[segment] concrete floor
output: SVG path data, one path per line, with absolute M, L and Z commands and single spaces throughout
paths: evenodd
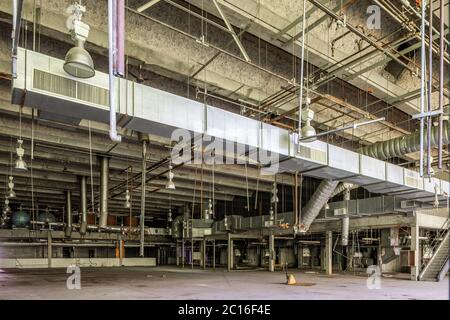
M 252 271 L 227 272 L 223 270 L 208 271 L 187 268 L 183 269 L 172 267 L 126 267 L 122 268 L 81 268 L 81 290 L 70 290 L 65 286 L 68 275 L 65 269 L 0 269 L 0 299 L 233 299 L 268 299 L 272 300 L 285 299 L 346 299 L 435 299 L 449 300 L 449 278 L 441 282 L 420 282 L 382 277 L 380 290 L 369 290 L 366 285 L 367 277 L 344 274 L 330 276 L 292 271 L 298 281 L 316 284 L 311 286 L 288 286 L 283 284 L 286 275 L 282 272 Z

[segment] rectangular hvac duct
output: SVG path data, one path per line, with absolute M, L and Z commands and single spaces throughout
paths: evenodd
M 305 173 L 314 169 L 328 165 L 328 145 L 321 141 L 317 140 L 313 142 L 307 143 L 301 142 L 297 144 L 294 142 L 298 140 L 298 133 L 290 134 L 289 153 L 292 156 L 289 159 L 280 163 L 280 169 L 283 171 L 293 172 L 297 171 L 301 173 Z
M 189 99 L 127 80 L 118 78 L 116 97 L 118 102 L 118 126 L 146 133 L 151 133 L 170 138 L 176 128 L 186 129 L 191 133 L 199 133 L 226 140 L 248 149 L 260 150 L 279 156 L 279 171 L 297 171 L 309 176 L 325 179 L 339 180 L 356 183 L 381 194 L 394 193 L 401 197 L 431 197 L 435 194 L 423 181 L 416 172 L 364 156 L 342 148 L 319 141 L 308 143 L 297 143 L 298 136 L 283 129 Z M 109 91 L 108 74 L 97 71 L 94 77 L 87 79 L 74 78 L 63 71 L 64 61 L 39 53 L 19 48 L 17 69 L 18 77 L 13 79 L 12 96 L 12 103 L 29 106 L 39 109 L 41 113 L 67 123 L 75 123 L 82 119 L 92 120 L 105 123 L 109 123 Z M 450 188 L 442 188 L 445 182 L 435 178 L 434 183 L 440 186 L 441 193 Z
M 333 145 L 328 144 L 328 166 L 309 171 L 308 175 L 319 178 L 325 179 L 336 180 L 340 180 L 347 181 L 346 178 L 354 177 L 359 174 L 359 154 Z
M 386 180 L 386 163 L 380 160 L 376 159 L 363 155 L 359 155 L 359 175 L 357 176 L 346 179 L 348 183 L 349 182 L 353 183 L 357 185 L 362 186 L 368 185 L 376 183 L 383 182 Z
M 385 177 L 386 177 L 385 181 L 364 186 L 368 191 L 374 193 L 387 193 L 391 192 L 411 190 L 411 188 L 404 185 L 404 168 L 389 163 L 385 163 Z

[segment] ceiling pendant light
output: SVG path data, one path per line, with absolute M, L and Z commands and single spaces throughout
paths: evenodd
M 65 62 L 63 68 L 69 75 L 80 78 L 89 78 L 94 76 L 95 74 L 94 64 L 91 56 L 84 48 L 84 44 L 89 34 L 90 29 L 88 25 L 81 21 L 81 19 L 86 10 L 85 6 L 75 3 L 67 8 L 67 13 L 70 15 L 66 21 L 66 25 L 71 35 L 72 39 L 76 44 L 76 46 L 70 49 L 65 56 Z
M 13 189 L 14 187 L 13 178 L 14 177 L 10 176 L 9 177 L 8 187 L 9 189 L 7 193 L 7 198 L 12 198 L 16 197 L 16 194 Z
M 173 222 L 171 208 L 169 208 L 168 217 L 167 221 L 168 223 L 169 224 Z
M 306 124 L 302 127 L 301 132 L 302 141 L 307 142 L 312 142 L 316 140 L 316 132 L 315 128 L 311 125 L 311 121 L 313 120 L 314 116 L 314 111 L 309 108 L 309 105 L 311 101 L 309 97 L 307 97 L 306 100 L 305 106 L 302 111 L 302 118 L 306 120 Z M 308 139 L 307 140 L 308 137 L 312 137 Z
M 17 140 L 17 144 L 16 153 L 18 158 L 16 159 L 15 164 L 15 169 L 20 170 L 27 170 L 27 165 L 23 158 L 25 151 L 22 146 L 23 142 L 22 138 Z
M 169 167 L 169 171 L 167 176 L 166 189 L 169 189 L 173 190 L 175 189 L 175 185 L 173 181 L 174 175 L 172 171 L 172 166 L 170 163 Z

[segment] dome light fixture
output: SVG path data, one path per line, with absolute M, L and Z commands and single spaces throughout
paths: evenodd
M 70 75 L 79 78 L 92 78 L 95 74 L 94 64 L 92 58 L 89 53 L 85 50 L 84 45 L 85 42 L 88 37 L 90 29 L 88 25 L 81 21 L 81 19 L 86 10 L 85 6 L 75 3 L 67 8 L 67 12 L 69 16 L 66 22 L 66 27 L 69 29 L 72 39 L 76 44 L 76 46 L 70 49 L 65 56 L 65 62 L 62 68 Z
M 22 139 L 18 139 L 17 141 L 17 145 L 16 150 L 17 158 L 15 162 L 15 169 L 20 170 L 27 170 L 27 165 L 23 158 L 25 151 L 22 146 L 23 145 L 23 141 Z

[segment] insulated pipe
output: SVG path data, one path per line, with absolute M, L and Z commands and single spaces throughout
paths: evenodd
M 81 219 L 79 232 L 83 235 L 86 234 L 87 226 L 87 194 L 86 177 L 82 175 L 79 179 L 80 205 L 80 209 Z
M 433 51 L 432 40 L 433 36 L 432 27 L 429 27 L 429 37 L 430 41 L 429 50 L 429 63 L 428 68 L 429 72 L 428 87 L 428 106 L 427 111 L 430 112 L 432 111 L 432 101 L 433 79 L 433 62 L 432 64 L 433 58 Z M 427 118 L 427 176 L 430 177 L 431 175 L 431 149 L 430 138 L 431 134 L 432 120 L 429 115 Z M 429 26 L 433 26 L 433 8 L 432 1 L 430 1 L 429 6 Z
M 421 76 L 420 99 L 420 111 L 422 115 L 424 113 L 425 105 L 425 86 L 426 76 L 425 72 L 426 62 L 425 33 L 425 15 L 426 11 L 425 9 L 426 5 L 424 0 L 423 0 L 421 4 L 422 5 L 421 28 Z M 422 116 L 420 119 L 419 148 L 419 171 L 421 178 L 423 175 L 423 168 L 424 160 L 423 162 L 424 152 L 424 139 L 423 135 L 424 131 L 424 119 Z
M 362 148 L 358 150 L 361 154 L 382 160 L 384 160 L 395 157 L 400 157 L 406 154 L 419 151 L 420 147 L 420 131 L 412 134 L 373 144 Z M 430 139 L 431 147 L 437 146 L 439 141 L 439 127 L 433 127 L 431 130 Z M 443 134 L 442 136 L 444 144 L 450 144 L 450 131 L 448 125 L 448 121 L 442 125 Z
M 333 193 L 340 181 L 323 180 L 312 196 L 309 201 L 306 205 L 302 212 L 301 231 L 304 232 L 308 231 L 311 224 L 315 219 L 330 197 Z
M 100 219 L 99 226 L 104 229 L 107 225 L 108 209 L 108 193 L 109 171 L 109 157 L 100 157 L 100 214 Z
M 115 74 L 123 77 L 125 74 L 125 58 L 124 60 L 125 52 L 125 0 L 116 0 L 116 12 L 117 16 L 116 29 L 116 47 L 117 49 L 115 57 Z
M 11 72 L 13 79 L 17 78 L 17 50 L 19 41 L 21 20 L 23 7 L 23 0 L 13 0 L 13 7 L 12 28 L 13 28 L 11 36 L 12 38 L 12 49 Z
M 108 31 L 109 53 L 109 93 L 110 115 L 110 126 L 109 135 L 111 140 L 115 142 L 121 142 L 121 137 L 117 133 L 116 114 L 115 87 L 114 64 L 116 53 L 115 43 L 116 37 L 116 33 L 114 29 L 114 21 L 116 21 L 115 11 L 114 8 L 117 0 L 108 0 Z
M 444 44 L 444 0 L 440 0 L 440 39 L 439 44 L 440 48 L 439 65 L 439 109 L 441 113 L 439 120 L 438 148 L 438 168 L 442 170 L 442 163 L 443 141 L 443 121 L 444 111 L 443 107 L 444 103 L 444 49 L 445 51 Z
M 335 190 L 330 198 L 332 198 L 341 193 L 347 190 L 352 190 L 357 188 L 360 186 L 350 183 L 341 183 Z
M 301 138 L 302 136 L 301 129 L 302 131 L 302 110 L 303 98 L 304 76 L 304 61 L 305 41 L 305 37 L 306 7 L 306 0 L 304 0 L 303 3 L 302 35 L 301 54 L 301 59 L 300 64 L 301 62 L 300 71 L 300 87 L 299 92 L 300 90 L 299 103 L 299 128 L 298 137 Z
M 348 244 L 349 229 L 349 225 L 350 219 L 348 214 L 346 214 L 346 215 L 342 217 L 341 224 L 341 242 L 342 246 L 347 246 Z M 350 199 L 350 188 L 346 188 L 345 190 L 344 197 L 344 201 L 349 201 Z
M 72 209 L 71 196 L 71 192 L 72 191 L 68 190 L 66 192 L 66 222 L 65 235 L 66 237 L 70 237 L 71 235 L 73 226 L 72 225 Z

